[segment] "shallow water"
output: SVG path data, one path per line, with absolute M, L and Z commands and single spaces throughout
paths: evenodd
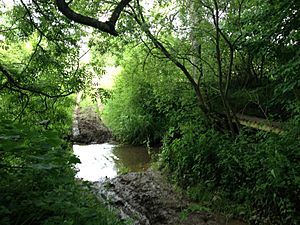
M 148 169 L 150 165 L 151 158 L 146 147 L 138 146 L 130 146 L 118 145 L 107 143 L 102 144 L 80 145 L 73 145 L 74 154 L 78 156 L 81 162 L 82 163 L 75 165 L 78 170 L 76 177 L 81 178 L 84 180 L 91 181 L 93 182 L 103 180 L 105 177 L 112 178 L 123 172 L 131 172 L 144 171 Z

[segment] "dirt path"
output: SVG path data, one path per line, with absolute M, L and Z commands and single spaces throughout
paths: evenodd
M 72 139 L 74 143 L 81 144 L 98 144 L 108 142 L 112 139 L 112 135 L 110 130 L 106 127 L 97 113 L 97 107 L 100 111 L 103 107 L 98 96 L 97 100 L 97 106 L 88 106 L 83 108 L 79 106 L 82 99 L 83 92 L 82 91 L 77 94 L 76 101 L 76 106 L 74 111 L 73 120 L 73 126 Z
M 97 144 L 101 143 L 108 142 L 112 137 L 110 130 L 106 127 L 96 112 L 96 108 L 91 106 L 83 109 L 78 106 L 77 106 L 74 113 L 73 132 L 73 140 L 75 143 L 84 144 Z

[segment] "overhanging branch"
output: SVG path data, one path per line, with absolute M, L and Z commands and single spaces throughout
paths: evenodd
M 52 95 L 45 92 L 41 90 L 39 90 L 33 87 L 23 86 L 17 82 L 11 74 L 1 65 L 0 66 L 0 72 L 5 76 L 7 81 L 3 87 L 3 88 L 7 88 L 16 91 L 28 91 L 28 92 L 44 96 L 50 98 L 54 98 L 65 97 L 70 95 L 74 93 L 74 92 L 61 93 L 56 95 Z M 9 84 L 15 88 L 8 87 L 8 83 Z M 2 87 L 1 88 L 2 90 Z
M 115 28 L 116 23 L 119 18 L 121 13 L 126 6 L 128 5 L 131 0 L 121 0 L 121 2 L 117 5 L 112 14 L 109 20 L 105 22 L 102 22 L 94 18 L 87 16 L 82 15 L 77 13 L 70 8 L 68 3 L 65 2 L 65 0 L 55 0 L 55 2 L 57 6 L 59 11 L 68 18 L 73 21 L 78 23 L 92 27 L 93 27 L 99 30 L 110 34 L 114 36 L 117 36 L 118 34 Z

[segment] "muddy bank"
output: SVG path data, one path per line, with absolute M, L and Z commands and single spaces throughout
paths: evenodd
M 125 174 L 112 179 L 108 179 L 103 182 L 95 182 L 96 193 L 99 198 L 104 199 L 112 206 L 118 210 L 119 214 L 122 219 L 132 219 L 135 225 L 199 225 L 226 225 L 244 225 L 243 223 L 233 220 L 228 221 L 226 218 L 212 213 L 204 212 L 195 212 L 188 214 L 181 213 L 186 209 L 187 209 L 190 203 L 183 195 L 175 191 L 173 187 L 165 179 L 160 172 L 154 171 L 146 171 L 148 172 L 131 173 Z
M 112 136 L 110 130 L 106 127 L 96 112 L 96 108 L 91 106 L 83 109 L 82 108 L 78 106 L 75 110 L 74 116 L 73 129 L 73 136 L 72 140 L 76 143 L 81 144 L 92 144 L 90 143 L 98 144 L 111 141 Z

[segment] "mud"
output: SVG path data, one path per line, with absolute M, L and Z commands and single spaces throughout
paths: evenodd
M 93 107 L 88 107 L 83 109 L 79 107 L 77 107 L 74 114 L 73 133 L 73 139 L 72 137 L 73 142 L 77 143 L 78 144 L 98 144 L 108 142 L 111 140 L 112 136 L 110 131 L 104 124 L 96 112 L 96 109 Z
M 112 179 L 108 179 L 103 182 L 98 182 L 94 183 L 97 196 L 105 201 L 119 212 L 120 217 L 124 220 L 133 220 L 133 225 L 209 225 L 246 225 L 238 220 L 228 220 L 224 217 L 219 215 L 207 212 L 195 212 L 188 214 L 184 214 L 183 211 L 188 208 L 190 201 L 174 189 L 174 187 L 168 183 L 161 173 L 157 171 L 148 171 L 146 172 L 132 173 L 124 174 Z

